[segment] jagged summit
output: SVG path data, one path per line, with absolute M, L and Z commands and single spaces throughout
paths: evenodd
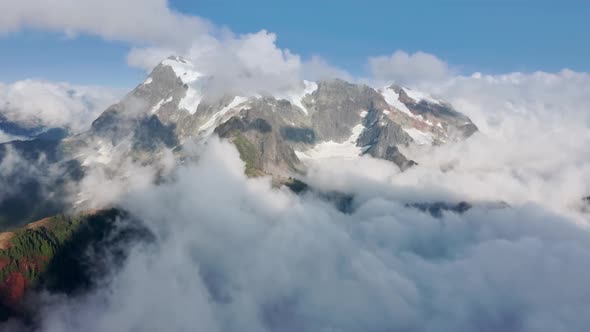
M 101 142 L 109 142 L 108 151 L 128 138 L 135 142 L 131 146 L 155 149 L 162 146 L 172 147 L 180 145 L 188 138 L 206 138 L 214 133 L 235 143 L 247 163 L 257 171 L 283 174 L 302 170 L 305 161 L 329 157 L 353 157 L 365 155 L 391 160 L 403 170 L 416 163 L 403 156 L 399 148 L 413 144 L 437 145 L 464 139 L 478 130 L 468 117 L 455 110 L 450 104 L 419 91 L 395 85 L 380 89 L 336 79 L 316 82 L 306 81 L 286 92 L 243 95 L 210 93 L 209 84 L 212 78 L 200 73 L 189 60 L 174 56 L 166 59 L 157 66 L 143 83 L 139 85 L 122 100 L 108 109 L 93 123 L 92 134 L 103 138 Z

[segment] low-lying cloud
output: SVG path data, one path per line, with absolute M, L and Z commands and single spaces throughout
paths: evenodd
M 158 239 L 153 245 L 133 247 L 125 266 L 102 279 L 102 286 L 85 295 L 66 299 L 50 295 L 38 318 L 40 331 L 417 331 L 585 331 L 590 324 L 590 270 L 585 263 L 590 260 L 589 215 L 581 198 L 590 195 L 590 117 L 590 79 L 588 74 L 569 71 L 461 76 L 439 58 L 425 53 L 410 54 L 399 51 L 390 56 L 371 57 L 368 62 L 372 77 L 365 80 L 381 86 L 386 80 L 424 88 L 449 101 L 478 125 L 482 132 L 462 143 L 434 148 L 413 148 L 405 152 L 420 164 L 402 174 L 392 163 L 367 158 L 336 160 L 311 165 L 304 179 L 319 191 L 341 191 L 353 197 L 351 213 L 345 214 L 313 192 L 298 196 L 284 188 L 274 188 L 270 178 L 246 179 L 237 150 L 228 143 L 213 139 L 198 149 L 199 162 L 176 164 L 169 155 L 156 168 L 124 162 L 118 163 L 123 178 L 114 178 L 102 168 L 90 169 L 79 185 L 77 199 L 97 205 L 118 205 L 144 221 Z M 180 32 L 173 42 L 163 42 L 159 31 L 140 31 L 117 20 L 104 27 L 73 21 L 41 15 L 26 0 L 19 9 L 9 8 L 16 18 L 0 21 L 5 30 L 27 26 L 93 34 L 139 44 L 128 56 L 129 64 L 148 69 L 171 53 L 188 56 L 203 73 L 214 75 L 230 89 L 284 89 L 310 74 L 320 77 L 349 75 L 319 58 L 306 60 L 291 51 L 276 47 L 276 35 L 266 31 L 251 34 L 209 33 L 203 20 L 174 13 L 165 1 L 145 2 L 136 19 L 151 17 L 153 11 L 163 11 L 165 19 L 154 26 Z M 94 115 L 80 96 L 29 82 L 58 105 L 47 112 L 37 104 L 13 96 L 11 105 L 21 105 L 15 116 L 23 121 L 38 111 L 45 123 L 83 128 Z M 469 201 L 474 207 L 463 214 L 445 213 L 439 219 L 405 204 L 441 202 Z M 170 174 L 157 186 L 152 182 L 162 167 Z M 184 24 L 199 31 L 185 39 Z
M 438 219 L 417 210 L 406 208 L 404 202 L 452 192 L 452 186 L 443 183 L 437 191 L 410 173 L 395 176 L 414 180 L 402 186 L 346 166 L 331 182 L 357 196 L 352 214 L 344 214 L 312 194 L 298 196 L 285 189 L 273 189 L 270 178 L 248 179 L 243 175 L 243 165 L 233 145 L 212 140 L 202 152 L 198 165 L 179 167 L 170 183 L 127 194 L 121 205 L 145 221 L 158 238 L 157 247 L 135 247 L 124 269 L 110 278 L 109 284 L 87 296 L 57 302 L 44 307 L 42 331 L 171 330 L 248 331 L 299 331 L 303 330 L 376 331 L 582 331 L 587 324 L 589 294 L 585 291 L 590 272 L 582 263 L 590 258 L 590 234 L 568 216 L 548 211 L 543 205 L 516 201 L 508 208 L 477 206 L 462 215 L 449 213 Z M 323 185 L 309 178 L 316 185 Z

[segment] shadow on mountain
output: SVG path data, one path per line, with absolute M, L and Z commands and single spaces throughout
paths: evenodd
M 134 149 L 146 151 L 154 151 L 163 145 L 171 149 L 180 144 L 175 133 L 176 124 L 164 125 L 156 115 L 153 115 L 142 119 L 136 127 L 134 131 L 134 135 L 133 139 L 134 143 Z
M 67 130 L 56 128 L 44 132 L 34 139 L 26 141 L 16 141 L 0 144 L 0 163 L 6 162 L 0 173 L 0 182 L 4 188 L 0 200 L 0 231 L 6 229 L 23 225 L 29 222 L 60 213 L 66 208 L 67 184 L 71 181 L 77 181 L 83 177 L 83 172 L 80 164 L 77 160 L 61 161 L 61 142 L 67 135 Z
M 0 319 L 6 320 L 11 317 L 17 317 L 33 325 L 37 303 L 37 291 L 48 291 L 54 294 L 65 294 L 69 296 L 76 296 L 84 294 L 93 289 L 109 275 L 121 267 L 125 261 L 132 246 L 139 243 L 153 243 L 155 238 L 141 221 L 118 209 L 111 209 L 83 216 L 73 217 L 61 215 L 30 224 L 25 228 L 15 232 L 12 239 L 12 246 L 5 250 L 0 250 L 0 259 L 7 263 L 0 268 L 0 275 L 5 282 L 0 288 Z
M 313 144 L 316 142 L 316 138 L 315 133 L 312 128 L 295 127 L 291 126 L 285 126 L 280 128 L 281 135 L 285 140 L 290 141 L 297 142 L 295 143 Z

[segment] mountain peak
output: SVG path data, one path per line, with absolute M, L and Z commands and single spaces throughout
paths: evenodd
M 183 83 L 188 84 L 196 81 L 204 75 L 197 71 L 193 63 L 187 59 L 179 56 L 171 56 L 161 62 L 159 66 L 167 66 L 171 68 L 175 73 L 178 78 L 180 78 Z
M 181 142 L 192 137 L 206 138 L 215 133 L 235 143 L 248 158 L 248 162 L 255 170 L 252 174 L 263 172 L 283 175 L 301 170 L 304 162 L 300 156 L 330 156 L 343 151 L 355 155 L 367 154 L 392 161 L 404 169 L 416 163 L 403 156 L 401 148 L 411 145 L 436 145 L 463 139 L 474 133 L 478 129 L 466 116 L 454 110 L 452 106 L 420 91 L 394 85 L 380 89 L 339 79 L 316 82 L 302 81 L 290 90 L 279 92 L 260 93 L 211 92 L 210 76 L 202 75 L 191 61 L 175 55 L 166 59 L 157 66 L 146 81 L 129 94 L 127 98 L 104 113 L 92 126 L 104 138 L 108 138 L 116 145 L 130 137 L 135 147 L 171 146 L 171 142 Z

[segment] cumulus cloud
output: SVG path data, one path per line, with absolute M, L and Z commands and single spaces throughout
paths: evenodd
M 590 127 L 589 97 L 590 89 L 590 75 L 586 73 L 575 72 L 567 69 L 556 73 L 539 72 L 529 73 L 514 73 L 494 75 L 484 75 L 477 73 L 470 76 L 458 76 L 452 77 L 442 83 L 428 83 L 428 89 L 446 99 L 459 109 L 468 113 L 477 124 L 487 133 L 502 136 L 520 133 L 525 135 L 527 130 L 522 130 L 523 126 L 527 127 L 536 126 L 537 131 L 548 130 L 547 134 L 561 131 L 561 136 L 571 128 L 582 129 Z M 573 132 L 570 138 L 575 139 Z
M 115 202 L 146 222 L 158 239 L 155 247 L 135 247 L 123 269 L 106 278 L 110 282 L 86 296 L 52 302 L 43 308 L 42 331 L 165 329 L 223 331 L 251 330 L 258 331 L 364 331 L 583 331 L 588 324 L 590 294 L 584 291 L 590 272 L 581 262 L 590 259 L 589 213 L 581 207 L 581 198 L 590 192 L 590 160 L 586 150 L 589 145 L 588 74 L 565 71 L 557 73 L 458 76 L 430 83 L 430 90 L 449 101 L 472 118 L 483 132 L 460 144 L 431 148 L 416 148 L 405 152 L 420 163 L 402 174 L 393 164 L 369 158 L 325 161 L 311 165 L 304 180 L 319 190 L 343 192 L 353 196 L 351 214 L 344 214 L 312 192 L 299 197 L 285 189 L 273 188 L 270 178 L 246 179 L 235 147 L 214 139 L 201 148 L 198 164 L 178 166 L 168 181 L 155 187 L 150 181 L 126 192 L 125 182 L 116 189 Z M 405 206 L 411 202 L 468 201 L 475 207 L 463 214 L 444 213 L 441 219 Z M 90 189 L 108 181 L 100 180 L 87 182 Z
M 179 49 L 157 47 L 135 48 L 128 54 L 128 63 L 132 66 L 142 68 L 149 71 L 165 57 L 172 54 L 180 55 L 192 61 L 198 71 L 213 78 L 208 87 L 212 90 L 221 90 L 228 93 L 279 93 L 298 87 L 303 79 L 313 80 L 339 78 L 352 79 L 351 75 L 345 71 L 331 65 L 319 56 L 315 56 L 309 59 L 304 59 L 287 49 L 281 49 L 276 44 L 277 36 L 273 33 L 263 30 L 258 32 L 240 35 L 227 34 L 222 37 L 202 36 L 192 43 L 191 47 L 185 52 Z
M 534 202 L 557 213 L 568 214 L 572 207 L 581 205 L 580 198 L 590 193 L 590 160 L 586 151 L 590 143 L 590 76 L 586 73 L 580 73 L 564 70 L 556 73 L 514 73 L 499 75 L 484 75 L 477 73 L 470 76 L 455 76 L 442 83 L 430 83 L 427 88 L 434 93 L 452 103 L 454 107 L 469 116 L 482 131 L 471 139 L 461 143 L 432 149 L 428 148 L 415 151 L 408 151 L 408 155 L 420 161 L 421 167 L 411 171 L 419 178 L 427 177 L 435 187 L 446 186 L 462 194 L 464 198 L 487 200 L 497 199 L 515 203 Z M 589 221 L 587 216 L 575 218 L 583 223 Z
M 87 0 L 83 1 L 61 0 L 40 3 L 34 0 L 24 0 L 22 1 L 3 1 L 0 5 L 0 33 L 7 33 L 20 30 L 24 28 L 32 28 L 66 33 L 71 36 L 78 34 L 88 34 L 98 36 L 108 40 L 124 41 L 133 43 L 157 45 L 185 46 L 186 41 L 196 35 L 208 33 L 210 24 L 205 20 L 198 17 L 185 15 L 171 9 L 167 0 L 142 0 L 120 1 Z
M 331 78 L 346 78 L 350 77 L 344 70 L 336 68 L 318 57 L 302 60 L 300 56 L 287 49 L 281 49 L 276 44 L 276 35 L 264 30 L 254 33 L 236 35 L 227 29 L 216 26 L 197 16 L 187 15 L 174 11 L 166 0 L 100 1 L 81 1 L 60 0 L 42 4 L 29 0 L 12 3 L 7 2 L 0 5 L 0 34 L 27 28 L 32 28 L 64 32 L 73 37 L 77 34 L 87 34 L 99 36 L 107 40 L 115 40 L 128 42 L 132 48 L 127 57 L 128 64 L 149 71 L 162 60 L 171 55 L 179 55 L 193 60 L 201 72 L 216 77 L 216 85 L 225 86 L 230 90 L 282 91 L 299 85 L 302 79 Z
M 456 108 L 470 116 L 483 132 L 460 144 L 433 148 L 414 148 L 405 152 L 420 164 L 402 174 L 393 164 L 368 158 L 312 164 L 304 180 L 320 191 L 340 191 L 353 197 L 351 213 L 345 214 L 313 192 L 298 196 L 283 188 L 274 188 L 270 178 L 247 179 L 237 151 L 228 143 L 213 139 L 198 149 L 199 162 L 175 165 L 169 154 L 156 169 L 128 163 L 116 164 L 123 177 L 112 177 L 108 169 L 92 168 L 80 183 L 80 199 L 102 205 L 118 205 L 144 221 L 157 238 L 155 245 L 134 247 L 125 265 L 100 283 L 101 287 L 81 297 L 49 298 L 39 321 L 41 331 L 130 331 L 134 330 L 283 331 L 583 331 L 590 323 L 589 269 L 582 262 L 590 260 L 589 214 L 579 206 L 590 191 L 590 136 L 588 74 L 574 72 L 457 76 L 444 61 L 425 53 L 410 54 L 399 51 L 390 56 L 370 58 L 369 66 L 376 82 L 392 80 L 405 85 L 419 85 L 452 102 Z M 94 34 L 107 38 L 151 44 L 134 48 L 127 59 L 131 65 L 148 69 L 171 52 L 189 57 L 204 73 L 217 76 L 220 83 L 227 83 L 231 88 L 284 89 L 307 75 L 347 75 L 319 58 L 305 60 L 289 50 L 277 48 L 275 35 L 266 31 L 245 35 L 198 33 L 184 39 L 184 23 L 201 31 L 202 21 L 171 12 L 166 1 L 142 2 L 138 21 L 150 10 L 162 11 L 171 20 L 153 25 L 179 32 L 182 37 L 163 42 L 159 31 L 142 31 L 121 22 L 97 28 L 91 19 L 57 24 L 57 14 L 47 15 L 25 4 L 3 5 L 13 16 L 0 24 L 5 30 L 28 26 Z M 466 200 L 475 206 L 464 214 L 444 213 L 440 219 L 405 205 L 409 203 Z M 68 107 L 79 110 L 69 94 L 49 92 Z M 47 121 L 57 117 L 60 123 L 76 123 L 76 112 L 62 118 L 47 112 Z M 160 167 L 170 174 L 158 186 L 153 183 Z M 72 2 L 56 2 L 56 8 L 72 10 L 82 5 Z M 10 105 L 30 105 L 14 96 Z M 8 158 L 0 167 L 12 167 Z M 135 2 L 115 5 L 120 9 Z
M 90 124 L 100 113 L 121 96 L 122 92 L 116 89 L 108 88 L 71 85 L 67 83 L 59 83 L 36 80 L 25 80 L 7 84 L 0 83 L 0 113 L 6 120 L 17 123 L 26 127 L 35 127 L 39 126 L 52 127 L 67 127 L 75 131 L 81 131 L 89 128 Z
M 453 71 L 446 62 L 431 54 L 423 52 L 418 52 L 411 54 L 399 50 L 388 56 L 376 56 L 368 58 L 368 66 L 373 79 L 380 83 L 385 82 L 395 82 L 402 85 L 416 86 L 423 82 L 440 81 L 449 78 L 453 73 Z
M 345 70 L 332 65 L 326 60 L 319 56 L 314 56 L 304 63 L 303 75 L 305 79 L 316 81 L 321 80 L 325 80 L 337 78 L 342 79 L 349 81 L 355 81 L 356 79 L 349 73 Z
M 544 73 L 457 77 L 431 85 L 433 91 L 454 103 L 480 126 L 483 132 L 460 144 L 405 151 L 420 164 L 402 174 L 392 163 L 366 158 L 326 161 L 312 165 L 304 180 L 320 191 L 340 191 L 353 196 L 351 213 L 345 214 L 313 192 L 298 196 L 285 189 L 273 188 L 271 178 L 247 179 L 243 174 L 244 167 L 234 146 L 214 139 L 193 151 L 199 155 L 198 163 L 175 165 L 170 155 L 164 165 L 171 175 L 157 186 L 151 180 L 157 176 L 156 170 L 127 163 L 116 164 L 126 171 L 120 179 L 98 169 L 82 182 L 81 191 L 101 204 L 116 204 L 143 220 L 158 239 L 153 246 L 134 246 L 126 264 L 99 284 L 104 285 L 87 295 L 67 299 L 51 297 L 42 309 L 40 327 L 42 331 L 164 330 L 251 331 L 361 331 L 583 331 L 588 324 L 590 295 L 585 290 L 590 271 L 580 262 L 590 259 L 589 214 L 581 208 L 581 198 L 590 192 L 590 160 L 586 150 L 590 143 L 585 74 L 565 71 L 553 74 Z M 475 207 L 463 214 L 445 213 L 440 219 L 405 205 L 413 202 L 471 202 Z

